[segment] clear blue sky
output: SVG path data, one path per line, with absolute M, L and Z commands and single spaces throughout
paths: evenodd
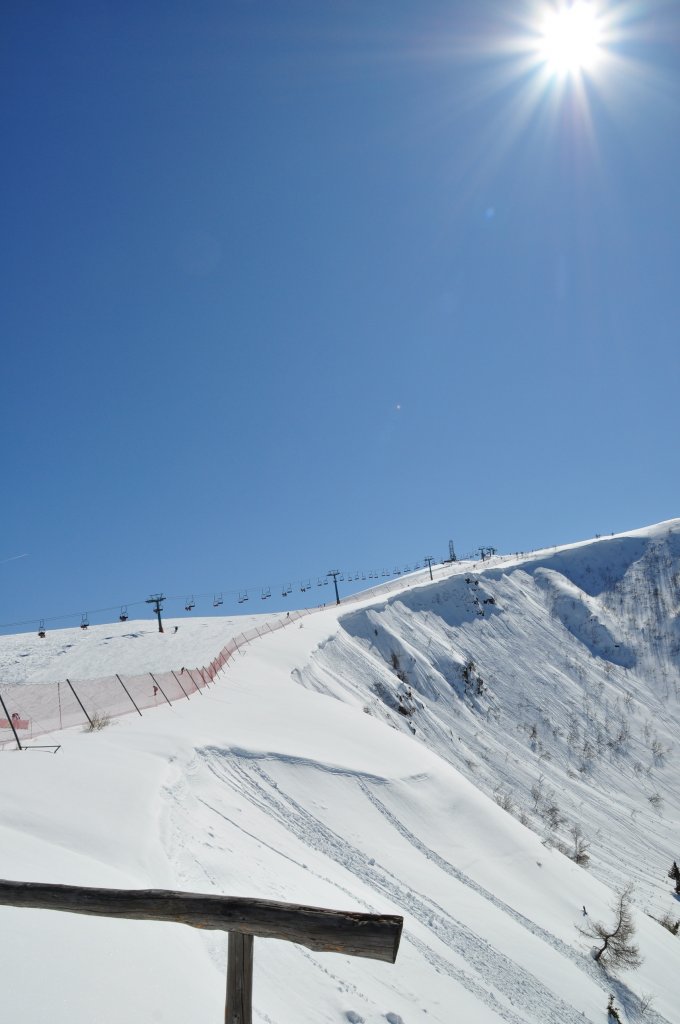
M 678 353 L 680 310 L 680 6 L 668 0 L 597 4 L 607 35 L 605 60 L 587 76 L 554 77 L 522 51 L 549 4 L 454 0 L 328 0 L 148 0 L 5 0 L 0 17 L 2 140 L 2 498 L 0 556 L 0 624 L 132 602 L 158 590 L 180 595 L 298 582 L 337 566 L 348 571 L 405 565 L 427 554 L 444 555 L 450 537 L 462 553 L 484 543 L 511 551 L 627 529 L 680 515 Z M 251 588 L 250 611 L 271 609 Z

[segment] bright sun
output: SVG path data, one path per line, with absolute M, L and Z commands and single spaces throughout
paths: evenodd
M 600 42 L 601 33 L 596 13 L 591 3 L 578 1 L 546 16 L 543 26 L 539 46 L 540 56 L 550 70 L 558 74 L 576 74 L 582 71 L 592 70 L 601 54 Z

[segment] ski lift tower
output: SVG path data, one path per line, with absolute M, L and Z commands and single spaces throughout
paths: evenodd
M 332 570 L 327 573 L 327 576 L 332 576 L 335 588 L 336 602 L 337 606 L 341 604 L 339 595 L 337 582 L 337 578 L 340 574 L 340 570 Z
M 155 605 L 153 609 L 157 615 L 159 632 L 163 633 L 164 631 L 161 618 L 162 602 L 166 599 L 164 595 L 160 594 L 153 595 L 144 603 Z
M 457 557 L 455 553 L 454 544 L 453 540 L 449 540 L 449 561 L 452 563 L 457 561 Z

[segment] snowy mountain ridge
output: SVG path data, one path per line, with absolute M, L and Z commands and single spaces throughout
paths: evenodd
M 442 584 L 427 585 L 376 606 L 342 616 L 339 635 L 314 654 L 299 676 L 302 685 L 364 703 L 368 711 L 402 730 L 406 729 L 545 837 L 566 845 L 570 825 L 582 827 L 607 878 L 636 877 L 649 897 L 656 891 L 664 902 L 663 866 L 675 857 L 679 804 L 674 770 L 680 676 L 680 523 L 674 521 L 633 534 L 574 546 L 498 568 L 461 572 Z M 639 857 L 650 829 L 660 839 L 648 862 Z M 352 684 L 338 689 L 339 666 L 352 665 Z M 544 796 L 531 795 L 540 782 Z
M 18 879 L 213 891 L 405 915 L 404 936 L 396 968 L 266 941 L 256 942 L 255 1020 L 267 1023 L 356 1022 L 604 1022 L 610 992 L 624 1021 L 673 1022 L 680 1004 L 679 939 L 653 919 L 680 912 L 665 874 L 678 853 L 677 734 L 679 707 L 680 520 L 642 530 L 543 552 L 448 567 L 443 579 L 407 578 L 400 592 L 308 616 L 301 625 L 256 640 L 202 696 L 116 723 L 101 733 L 61 732 L 59 755 L 0 753 L 0 876 Z M 12 982 L 3 1008 L 25 1016 L 27 991 L 35 1020 L 49 1012 L 54 1022 L 218 1020 L 222 1014 L 226 939 L 176 927 L 0 909 L 0 961 Z M 631 879 L 636 883 L 634 915 L 643 966 L 616 979 L 594 963 L 577 925 L 610 918 L 613 892 Z M 100 674 L 119 670 L 123 649 L 130 672 L 160 646 L 147 625 L 125 623 L 130 638 L 113 639 L 116 627 L 86 638 Z M 45 679 L 61 676 L 37 638 L 0 638 L 1 676 L 20 646 Z M 178 636 L 187 651 L 203 649 L 207 627 L 183 619 Z M 573 862 L 575 825 L 591 857 L 587 868 Z M 55 635 L 54 660 L 77 657 L 73 651 Z M 110 992 L 111 966 L 127 983 Z

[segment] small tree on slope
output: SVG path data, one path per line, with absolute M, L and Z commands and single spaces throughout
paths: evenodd
M 579 932 L 587 938 L 596 939 L 602 944 L 593 953 L 595 961 L 610 969 L 625 968 L 636 969 L 642 962 L 637 945 L 632 942 L 635 931 L 632 915 L 632 904 L 633 884 L 630 883 L 618 893 L 612 909 L 615 915 L 615 920 L 611 927 L 599 922 L 591 922 L 587 928 L 578 928 Z
M 675 889 L 676 893 L 680 894 L 680 870 L 676 862 L 674 861 L 671 869 L 669 870 L 668 875 L 669 878 L 675 881 Z

